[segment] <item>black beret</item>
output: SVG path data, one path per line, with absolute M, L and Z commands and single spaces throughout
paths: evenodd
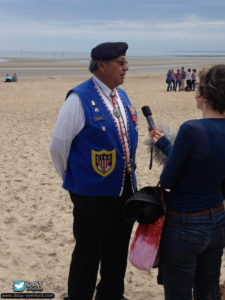
M 91 52 L 91 58 L 95 60 L 110 60 L 122 55 L 125 55 L 128 48 L 128 44 L 124 42 L 105 42 L 107 43 L 102 43 L 93 48 Z

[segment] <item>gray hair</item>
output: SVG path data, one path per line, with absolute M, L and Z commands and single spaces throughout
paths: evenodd
M 89 66 L 89 70 L 92 74 L 93 73 L 98 70 L 98 61 L 100 60 L 91 59 Z M 104 62 L 108 64 L 111 60 L 104 60 Z
M 98 70 L 98 60 L 92 59 L 91 60 L 89 66 L 89 70 L 92 74 L 93 73 Z

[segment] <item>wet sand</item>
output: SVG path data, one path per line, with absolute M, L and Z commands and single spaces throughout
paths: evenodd
M 43 77 L 56 77 L 89 76 L 88 65 L 89 67 L 89 58 L 85 57 L 77 58 L 59 58 L 55 59 L 25 58 L 3 58 L 2 63 L 0 60 L 0 76 L 3 80 L 7 73 L 11 75 L 15 72 L 20 78 Z M 225 63 L 225 57 L 170 57 L 164 56 L 158 57 L 151 56 L 153 57 L 128 57 L 129 67 L 129 75 L 137 75 L 166 74 L 169 68 L 173 68 L 175 70 L 183 66 L 186 68 L 195 68 L 199 71 L 203 66 L 221 63 Z

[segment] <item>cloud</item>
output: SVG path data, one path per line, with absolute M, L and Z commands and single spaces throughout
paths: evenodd
M 75 16 L 72 20 L 69 18 L 65 20 L 51 18 L 39 21 L 35 17 L 33 20 L 29 15 L 22 19 L 20 14 L 11 19 L 2 11 L 0 15 L 2 22 L 0 27 L 1 43 L 5 49 L 37 48 L 44 51 L 54 48 L 64 48 L 67 52 L 76 49 L 79 51 L 85 51 L 93 45 L 99 42 L 112 40 L 113 41 L 124 40 L 129 42 L 135 51 L 148 51 L 149 48 L 158 51 L 162 51 L 180 49 L 201 49 L 205 47 L 211 49 L 212 45 L 221 49 L 225 49 L 225 22 L 224 18 L 216 19 L 201 17 L 195 14 L 183 15 L 179 19 L 178 17 L 171 21 L 163 17 L 156 20 L 155 18 L 145 18 L 137 20 L 130 18 L 125 19 L 121 18 L 119 19 L 97 18 L 93 16 L 92 18 L 82 17 L 79 20 L 79 14 Z
M 97 36 L 102 33 L 106 35 L 113 32 L 119 35 L 129 34 L 135 35 L 135 34 L 143 36 L 143 35 L 156 33 L 157 35 L 161 33 L 163 34 L 172 32 L 175 34 L 181 32 L 189 32 L 194 36 L 198 32 L 206 32 L 218 30 L 224 31 L 225 27 L 225 20 L 210 21 L 191 16 L 183 21 L 166 22 L 158 21 L 160 22 L 124 20 L 115 20 L 117 21 L 107 20 L 85 19 L 73 22 L 69 21 L 61 22 L 63 21 L 47 22 L 49 21 L 42 22 L 32 21 L 28 23 L 18 20 L 14 20 L 14 24 L 10 23 L 5 27 L 0 28 L 1 33 L 7 32 L 7 35 L 16 33 L 19 34 L 30 34 L 48 36 L 69 36 L 78 37 L 85 34 Z
M 120 20 L 113 21 L 107 20 L 83 20 L 80 22 L 70 23 L 72 22 L 44 22 L 46 23 L 32 22 L 25 24 L 20 22 L 15 25 L 13 24 L 7 26 L 7 28 L 1 28 L 2 34 L 12 35 L 14 34 L 13 29 L 15 29 L 17 34 L 21 35 L 25 35 L 57 37 L 70 37 L 74 39 L 79 37 L 86 36 L 98 38 L 99 36 L 110 37 L 111 34 L 120 37 L 147 38 L 150 36 L 156 38 L 164 38 L 169 39 L 173 34 L 173 38 L 180 37 L 186 38 L 185 34 L 189 36 L 195 37 L 200 35 L 208 40 L 210 34 L 218 34 L 225 38 L 225 21 L 210 21 L 194 18 L 196 19 L 190 18 L 189 20 L 174 22 L 155 22 Z

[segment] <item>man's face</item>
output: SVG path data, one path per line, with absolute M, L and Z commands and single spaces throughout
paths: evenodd
M 126 72 L 128 69 L 128 64 L 126 60 L 126 56 L 120 56 L 116 58 L 109 61 L 103 62 L 101 70 L 102 81 L 110 88 L 113 89 L 115 88 L 124 82 L 124 77 L 125 79 Z

